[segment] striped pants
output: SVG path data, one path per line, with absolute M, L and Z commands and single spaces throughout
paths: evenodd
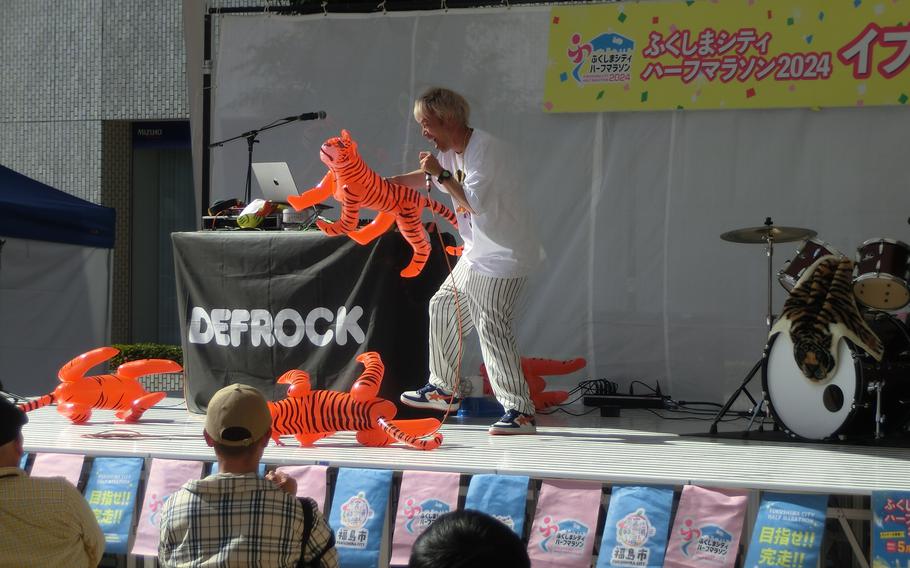
M 514 409 L 525 414 L 534 414 L 534 407 L 521 367 L 520 355 L 513 331 L 513 307 L 527 281 L 527 277 L 511 278 L 499 278 L 487 276 L 471 270 L 465 262 L 458 262 L 450 275 L 431 299 L 429 305 L 429 347 L 430 384 L 450 390 L 454 389 L 459 353 L 462 340 L 458 331 L 466 335 L 472 328 L 477 331 L 482 355 L 490 382 L 497 400 L 507 410 Z M 460 310 L 456 307 L 456 288 L 458 306 Z M 459 330 L 459 310 L 461 322 Z

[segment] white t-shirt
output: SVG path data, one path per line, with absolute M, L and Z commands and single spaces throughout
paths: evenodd
M 438 153 L 437 158 L 444 169 L 449 170 L 457 179 L 459 170 L 466 173 L 462 184 L 467 201 L 475 212 L 473 215 L 464 210 L 459 211 L 457 203 L 453 202 L 464 247 L 461 262 L 465 262 L 476 271 L 489 276 L 507 278 L 526 276 L 542 258 L 542 251 L 529 214 L 517 164 L 505 144 L 483 131 L 475 128 L 464 153 L 459 155 L 453 150 Z M 435 185 L 442 191 L 447 193 L 444 187 L 434 180 Z

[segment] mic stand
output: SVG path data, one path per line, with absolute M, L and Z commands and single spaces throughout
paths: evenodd
M 248 148 L 248 160 L 244 198 L 244 205 L 249 204 L 251 200 L 251 186 L 252 174 L 253 152 L 254 144 L 260 142 L 257 138 L 260 132 L 301 120 L 297 116 L 287 118 L 279 119 L 265 126 L 245 132 L 236 136 L 210 143 L 209 148 L 222 147 L 225 143 L 240 139 L 246 139 Z

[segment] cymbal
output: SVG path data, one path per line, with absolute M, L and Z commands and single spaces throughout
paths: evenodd
M 764 226 L 745 228 L 729 231 L 720 235 L 720 238 L 727 241 L 737 243 L 765 243 L 771 240 L 778 243 L 791 242 L 813 237 L 817 235 L 816 231 L 810 229 L 791 227 L 782 227 L 781 226 Z

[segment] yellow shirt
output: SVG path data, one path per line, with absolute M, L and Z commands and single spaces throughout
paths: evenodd
M 105 546 L 104 535 L 88 504 L 80 492 L 68 482 L 60 478 L 33 478 L 17 467 L 0 467 L 0 568 L 43 567 L 95 567 L 100 563 Z

